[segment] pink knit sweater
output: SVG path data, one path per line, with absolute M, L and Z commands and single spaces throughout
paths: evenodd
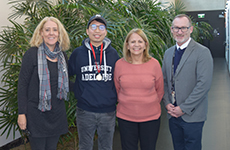
M 119 118 L 130 121 L 137 122 L 143 122 L 153 120 L 155 120 L 159 118 L 161 114 L 161 108 L 160 103 L 164 93 L 164 89 L 163 78 L 161 67 L 159 63 L 156 59 L 152 58 L 147 62 L 143 64 L 131 64 L 127 62 L 122 58 L 116 62 L 114 76 L 114 80 L 118 96 L 117 114 L 116 114 Z

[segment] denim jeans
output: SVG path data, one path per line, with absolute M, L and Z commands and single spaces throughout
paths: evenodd
M 201 150 L 202 148 L 202 143 L 201 145 L 202 139 L 202 134 L 204 122 L 195 122 L 189 123 L 184 121 L 181 117 L 177 118 L 171 117 L 169 120 L 169 127 L 172 137 L 173 142 L 174 150 Z
M 77 123 L 79 142 L 79 150 L 93 150 L 93 141 L 94 139 L 95 131 L 97 131 L 98 137 L 98 150 L 112 150 L 113 141 L 113 137 L 115 128 L 115 111 L 107 113 L 98 113 L 90 112 L 77 108 Z

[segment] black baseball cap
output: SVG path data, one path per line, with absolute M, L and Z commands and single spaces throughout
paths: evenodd
M 99 14 L 92 16 L 89 20 L 87 25 L 87 29 L 88 29 L 91 22 L 95 20 L 96 20 L 104 24 L 107 29 L 107 21 Z

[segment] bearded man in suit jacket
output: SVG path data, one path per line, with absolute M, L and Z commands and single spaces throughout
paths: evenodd
M 202 132 L 203 126 L 207 116 L 208 102 L 208 92 L 211 86 L 213 69 L 213 60 L 209 49 L 202 45 L 194 41 L 190 36 L 193 30 L 192 21 L 188 16 L 184 14 L 180 14 L 175 17 L 172 23 L 171 31 L 176 42 L 176 45 L 168 49 L 165 53 L 162 67 L 164 78 L 164 85 L 165 93 L 163 99 L 163 101 L 168 112 L 169 122 L 169 126 L 173 141 L 174 150 L 201 150 L 202 146 L 201 145 Z

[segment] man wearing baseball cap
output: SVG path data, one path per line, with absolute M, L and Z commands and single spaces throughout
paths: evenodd
M 98 150 L 112 150 L 113 140 L 113 136 L 115 128 L 115 114 L 117 98 L 116 92 L 113 80 L 114 66 L 116 62 L 119 58 L 117 51 L 112 47 L 110 39 L 106 38 L 107 32 L 107 21 L 100 15 L 95 15 L 90 18 L 87 24 L 86 32 L 88 36 L 82 43 L 82 46 L 76 48 L 71 55 L 69 61 L 69 75 L 71 76 L 76 75 L 76 78 L 74 86 L 74 93 L 77 100 L 77 123 L 79 142 L 79 150 L 93 150 L 93 142 L 95 133 L 97 130 L 98 138 Z

